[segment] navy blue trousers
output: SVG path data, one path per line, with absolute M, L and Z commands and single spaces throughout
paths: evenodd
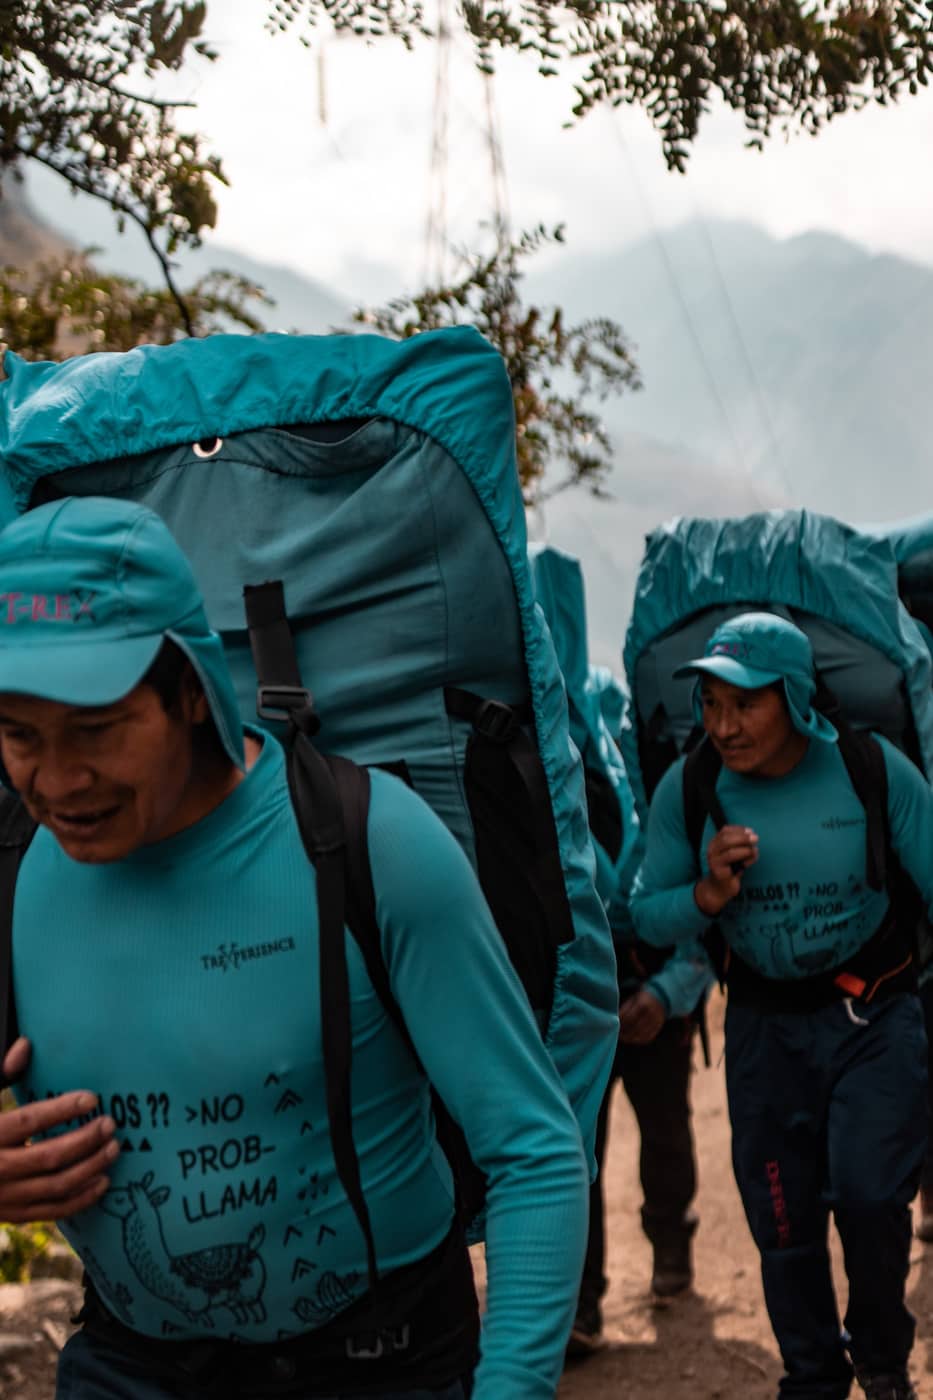
M 598 1120 L 595 1150 L 599 1173 L 590 1190 L 589 1232 L 580 1293 L 581 1308 L 597 1305 L 609 1286 L 605 1271 L 605 1165 L 608 1143 L 608 1121 L 614 1084 L 620 1077 L 635 1114 L 640 1134 L 640 1177 L 644 1198 L 641 1215 L 644 1232 L 655 1245 L 693 1234 L 694 1225 L 686 1222 L 696 1190 L 696 1171 L 689 1092 L 695 1025 L 682 1017 L 668 1020 L 655 1040 L 646 1045 L 619 1044 Z
M 904 1300 L 911 1241 L 910 1201 L 916 1192 L 927 1143 L 927 1044 L 919 998 L 904 994 L 865 1009 L 855 1002 L 852 1020 L 843 1002 L 810 1014 L 770 1013 L 730 1004 L 726 1020 L 726 1065 L 735 1175 L 755 1242 L 760 1252 L 765 1301 L 786 1369 L 779 1395 L 797 1400 L 839 1400 L 849 1394 L 851 1379 L 832 1282 L 827 1240 L 830 1211 L 842 1241 L 850 1297 L 844 1321 L 852 1361 L 876 1375 L 905 1367 L 916 1328 Z
M 933 977 L 921 989 L 920 995 L 923 1008 L 928 1041 L 933 1056 Z M 920 1185 L 927 1192 L 933 1192 L 933 1141 L 928 1141 L 928 1145 L 922 1173 Z M 929 1075 L 928 1098 L 932 1121 L 933 1119 L 933 1071 L 927 1062 Z
M 134 1363 L 125 1355 L 80 1330 L 67 1343 L 60 1356 L 55 1400 L 200 1400 L 205 1391 L 182 1384 L 166 1383 L 153 1379 L 147 1368 Z M 468 1392 L 459 1381 L 439 1391 L 422 1389 L 392 1390 L 371 1393 L 370 1400 L 466 1400 Z M 342 1400 L 341 1395 L 321 1396 L 319 1392 L 303 1391 L 300 1387 L 287 1392 L 295 1400 L 314 1395 L 315 1400 Z M 261 1396 L 252 1395 L 252 1400 L 268 1400 L 269 1392 L 264 1391 Z

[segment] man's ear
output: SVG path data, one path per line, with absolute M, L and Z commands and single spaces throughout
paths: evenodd
M 194 723 L 200 725 L 212 720 L 212 716 L 209 703 L 206 696 L 202 690 L 200 690 L 195 700 L 192 712 L 192 718 Z
M 187 708 L 193 723 L 197 725 L 204 723 L 212 718 L 209 702 L 197 673 L 190 661 L 186 667 L 182 683 Z

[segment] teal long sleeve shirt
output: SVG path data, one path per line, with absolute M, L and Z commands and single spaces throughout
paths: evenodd
M 253 769 L 225 801 L 194 827 L 109 866 L 70 861 L 47 831 L 39 830 L 21 868 L 14 913 L 14 978 L 21 1030 L 33 1043 L 33 1058 L 19 1095 L 26 1099 L 88 1086 L 115 1120 L 122 1148 L 107 1196 L 63 1227 L 108 1307 L 130 1327 L 155 1337 L 211 1336 L 262 1342 L 322 1325 L 366 1290 L 364 1240 L 336 1174 L 328 1127 L 322 1058 L 316 887 L 289 799 L 281 747 L 268 735 Z M 579 1130 L 468 861 L 431 809 L 396 779 L 374 771 L 368 837 L 385 964 L 420 1063 L 383 1009 L 353 938 L 347 936 L 351 1002 L 353 1130 L 382 1273 L 423 1257 L 449 1233 L 455 1211 L 451 1171 L 435 1139 L 428 1079 L 465 1130 L 473 1158 L 488 1176 L 488 1304 L 473 1400 L 543 1400 L 555 1390 L 573 1314 L 585 1240 L 588 1180 Z M 230 1258 L 244 1266 L 225 1289 L 207 1289 L 198 1274 Z
M 668 1018 L 689 1016 L 715 982 L 712 966 L 706 951 L 698 941 L 680 942 L 671 939 L 670 953 L 661 966 L 646 976 L 638 976 L 638 982 L 660 1002 Z M 626 970 L 633 964 L 632 951 L 637 959 L 636 934 L 629 905 L 629 895 L 620 892 L 612 902 L 608 912 L 620 972 L 620 994 L 626 996 Z
M 888 907 L 887 894 L 867 886 L 865 812 L 853 788 L 837 745 L 812 741 L 800 763 L 782 778 L 755 778 L 721 770 L 716 788 L 727 822 L 752 828 L 759 836 L 759 859 L 744 872 L 741 894 L 727 904 L 716 920 L 728 944 L 762 975 L 785 979 L 812 975 L 844 964 L 880 926 Z M 668 769 L 655 793 L 648 820 L 645 855 L 632 889 L 631 912 L 639 937 L 660 946 L 676 941 L 695 944 L 711 923 L 694 902 L 694 885 L 708 870 L 706 850 L 716 828 L 707 820 L 702 839 L 699 865 L 687 837 L 682 801 L 683 759 Z M 927 908 L 933 911 L 933 790 L 918 769 L 888 741 L 879 737 L 888 777 L 888 811 L 892 844 L 902 864 L 919 888 Z
M 661 969 L 646 980 L 644 987 L 655 996 L 665 1009 L 668 1017 L 682 1017 L 691 1015 L 704 995 L 709 991 L 715 981 L 709 957 L 699 943 L 675 944 L 671 953 Z

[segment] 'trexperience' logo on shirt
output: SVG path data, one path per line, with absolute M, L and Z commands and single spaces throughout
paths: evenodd
M 295 949 L 294 939 L 290 937 L 273 942 L 267 942 L 246 947 L 242 947 L 235 943 L 219 945 L 216 952 L 201 955 L 202 966 L 204 970 L 237 971 L 246 963 L 280 953 L 286 953 Z

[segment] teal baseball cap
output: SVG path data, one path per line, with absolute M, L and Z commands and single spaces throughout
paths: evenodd
M 703 675 L 711 675 L 742 689 L 757 689 L 782 681 L 792 725 L 808 737 L 835 743 L 838 737 L 835 727 L 813 707 L 812 701 L 817 687 L 811 646 L 808 636 L 792 622 L 775 614 L 764 612 L 748 612 L 731 619 L 717 627 L 708 640 L 703 657 L 684 664 L 674 672 L 675 679 L 695 675 L 699 678 L 694 695 L 694 713 L 699 723 L 702 719 L 700 684 Z
M 0 531 L 0 692 L 30 695 L 75 706 L 106 706 L 128 694 L 142 679 L 166 640 L 172 641 L 190 661 L 203 688 L 223 747 L 236 767 L 245 767 L 241 716 L 220 639 L 208 624 L 200 591 L 189 562 L 164 523 L 154 512 L 137 504 L 101 497 L 58 500 L 27 512 Z

